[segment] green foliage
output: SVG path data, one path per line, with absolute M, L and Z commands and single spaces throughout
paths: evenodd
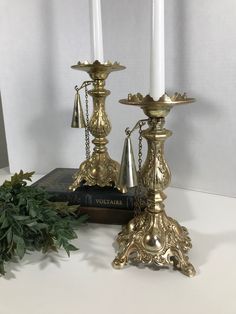
M 34 172 L 26 173 L 21 172 L 13 175 L 10 181 L 5 181 L 0 188 L 0 274 L 5 275 L 4 263 L 9 261 L 22 259 L 26 252 L 38 250 L 44 253 L 51 251 L 56 251 L 63 247 L 69 256 L 71 251 L 78 250 L 69 241 L 78 237 L 74 230 L 88 218 L 85 215 L 78 218 L 77 212 L 78 206 L 68 206 L 67 203 L 55 203 L 49 201 L 49 195 L 43 189 L 27 186 L 27 181 L 31 181 L 31 178 Z

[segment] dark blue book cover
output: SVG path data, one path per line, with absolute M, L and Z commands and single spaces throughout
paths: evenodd
M 63 201 L 68 202 L 71 204 L 77 204 L 83 207 L 109 208 L 113 208 L 130 210 L 134 210 L 134 201 L 135 189 L 133 188 L 127 192 L 129 193 L 123 194 L 116 189 L 112 187 L 102 187 L 96 186 L 92 187 L 86 186 L 82 186 L 75 191 L 70 191 L 69 188 L 73 181 L 73 175 L 79 170 L 72 168 L 56 168 L 45 176 L 32 185 L 34 186 L 41 187 L 51 194 L 52 200 L 57 201 Z

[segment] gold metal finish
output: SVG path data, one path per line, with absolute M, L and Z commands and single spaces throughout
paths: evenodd
M 71 126 L 73 128 L 85 128 L 86 125 L 85 122 L 83 111 L 82 107 L 81 102 L 80 96 L 78 92 L 77 86 L 74 88 L 76 89 L 76 93 L 74 103 L 74 107 L 72 119 Z
M 167 216 L 164 209 L 164 200 L 167 198 L 163 191 L 170 184 L 171 174 L 164 157 L 164 143 L 167 138 L 171 136 L 172 132 L 164 128 L 165 118 L 174 105 L 185 104 L 195 101 L 193 98 L 187 98 L 187 96 L 176 93 L 172 98 L 164 94 L 158 101 L 155 101 L 149 96 L 144 97 L 140 94 L 134 95 L 129 95 L 127 99 L 119 101 L 120 103 L 140 106 L 149 118 L 148 122 L 149 126 L 146 130 L 142 131 L 141 135 L 147 140 L 148 150 L 146 160 L 141 170 L 141 179 L 143 184 L 147 190 L 147 206 L 145 210 L 128 223 L 128 225 L 123 227 L 117 238 L 119 246 L 119 251 L 117 256 L 113 262 L 113 267 L 119 269 L 125 266 L 129 260 L 134 262 L 146 264 L 153 264 L 160 267 L 165 266 L 173 266 L 184 274 L 190 277 L 195 276 L 195 271 L 186 254 L 192 246 L 187 229 L 179 224 L 177 221 Z
M 128 135 L 125 140 L 122 157 L 119 174 L 118 175 L 117 185 L 117 189 L 121 191 L 123 193 L 127 193 L 128 189 L 129 188 L 137 186 L 138 182 L 137 175 L 136 167 L 133 152 L 132 145 L 130 135 Z
M 97 185 L 102 187 L 107 186 L 116 185 L 119 166 L 118 162 L 111 159 L 108 153 L 106 145 L 108 142 L 107 137 L 111 130 L 111 125 L 105 110 L 105 99 L 110 93 L 110 91 L 105 89 L 105 81 L 111 72 L 126 69 L 115 61 L 115 63 L 107 62 L 103 64 L 96 60 L 93 64 L 86 62 L 82 63 L 80 62 L 76 65 L 72 66 L 72 69 L 86 71 L 90 76 L 93 81 L 93 89 L 88 92 L 93 99 L 93 113 L 88 125 L 89 132 L 95 137 L 92 142 L 95 146 L 91 157 L 82 163 L 78 171 L 74 177 L 75 180 L 69 188 L 74 191 L 80 186 L 81 182 L 86 185 L 93 186 Z

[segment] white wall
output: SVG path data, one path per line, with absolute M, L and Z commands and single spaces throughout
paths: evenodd
M 88 78 L 85 74 L 74 71 L 69 67 L 80 59 L 85 60 L 90 53 L 89 25 L 88 20 L 88 1 L 65 0 L 10 0 L 1 0 L 0 5 L 0 45 L 1 49 L 0 62 L 1 73 L 0 79 L 7 138 L 10 167 L 12 172 L 18 171 L 20 169 L 29 170 L 33 169 L 40 173 L 45 173 L 58 166 L 73 167 L 77 166 L 84 158 L 83 139 L 84 130 L 72 130 L 70 126 L 74 97 L 74 85 Z
M 167 127 L 175 132 L 166 144 L 166 156 L 173 174 L 172 185 L 232 196 L 236 196 L 236 101 L 234 96 L 236 89 L 236 38 L 235 34 L 236 0 L 177 0 L 165 0 L 166 10 L 166 84 L 168 92 L 185 91 L 198 100 L 195 104 L 174 108 L 167 119 Z M 121 99 L 130 92 L 140 91 L 148 94 L 149 78 L 150 8 L 151 1 L 134 0 L 128 1 L 121 0 L 117 1 L 104 1 L 106 18 L 104 22 L 106 51 L 111 59 L 116 58 L 127 65 L 127 70 L 117 88 L 116 81 L 112 82 L 112 89 L 117 90 L 117 94 Z M 133 123 L 137 116 L 138 108 L 125 108 L 115 107 L 116 115 L 120 114 L 120 121 L 112 119 L 117 129 Z M 113 142 L 113 149 L 117 145 Z
M 0 80 L 10 164 L 12 171 L 33 169 L 40 173 L 45 173 L 58 166 L 75 167 L 84 159 L 83 130 L 74 130 L 70 128 L 70 123 L 73 104 L 73 87 L 89 77 L 85 74 L 71 70 L 70 65 L 80 60 L 88 59 L 90 55 L 88 0 L 10 0 L 2 0 L 0 4 Z M 235 153 L 236 133 L 234 96 L 236 83 L 236 38 L 235 34 L 236 4 L 235 0 L 166 0 L 166 83 L 168 92 L 185 91 L 198 99 L 195 104 L 174 109 L 167 119 L 167 127 L 174 131 L 174 135 L 167 142 L 166 156 L 173 174 L 172 185 L 227 195 L 236 196 L 236 162 Z M 123 106 L 117 102 L 131 92 L 148 93 L 149 79 L 150 11 L 150 1 L 134 0 L 102 0 L 105 55 L 107 59 L 120 61 L 128 69 L 110 75 L 107 86 L 113 93 L 107 100 L 107 108 L 113 127 L 111 134 L 109 148 L 113 158 L 120 160 L 124 136 L 123 130 L 128 125 L 132 126 L 143 115 L 140 109 Z

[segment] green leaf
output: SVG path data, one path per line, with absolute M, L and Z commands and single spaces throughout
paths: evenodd
M 71 244 L 69 244 L 68 247 L 69 250 L 72 251 L 77 251 L 78 249 L 78 248 Z
M 22 259 L 25 253 L 25 243 L 23 239 L 23 238 L 18 237 L 16 243 L 16 253 L 19 258 Z
M 30 227 L 37 226 L 37 221 L 32 221 L 26 224 L 29 228 Z
M 41 252 L 56 251 L 62 247 L 66 251 L 69 257 L 71 251 L 78 250 L 75 246 L 70 243 L 70 240 L 76 239 L 78 234 L 73 230 L 88 219 L 86 215 L 78 217 L 78 206 L 70 206 L 66 203 L 60 202 L 53 203 L 49 201 L 50 195 L 40 188 L 27 186 L 27 181 L 31 181 L 33 172 L 24 173 L 22 170 L 18 173 L 14 174 L 9 181 L 5 181 L 0 188 L 0 273 L 5 274 L 4 266 L 6 262 L 23 258 L 25 253 L 31 251 L 43 251 Z
M 12 227 L 8 228 L 0 238 L 0 240 L 1 240 L 7 237 L 8 232 L 12 229 L 10 228 Z
M 29 216 L 23 216 L 17 215 L 13 215 L 13 217 L 15 220 L 22 221 L 27 220 L 31 217 Z
M 1 226 L 1 229 L 3 229 L 9 226 L 10 224 L 8 218 L 9 217 L 5 217 L 5 218 Z
M 12 241 L 13 237 L 13 235 L 12 228 L 11 227 L 8 229 L 7 236 L 7 241 L 9 245 Z
M 37 216 L 37 210 L 36 212 L 35 207 L 34 209 L 32 205 L 29 210 L 29 212 L 30 216 L 34 218 L 35 217 Z
M 0 211 L 0 224 L 2 224 L 5 219 L 6 215 L 6 211 L 4 209 L 1 213 Z
M 24 173 L 22 170 L 18 173 L 16 173 L 12 176 L 10 181 L 6 180 L 3 184 L 2 186 L 7 188 L 11 187 L 10 188 L 16 187 L 19 188 L 26 185 L 26 181 L 32 181 L 32 179 L 31 178 L 34 173 L 35 172 L 28 172 Z
M 48 228 L 48 224 L 44 223 L 37 223 L 37 226 L 36 224 L 35 229 L 42 230 L 43 229 L 47 229 Z

